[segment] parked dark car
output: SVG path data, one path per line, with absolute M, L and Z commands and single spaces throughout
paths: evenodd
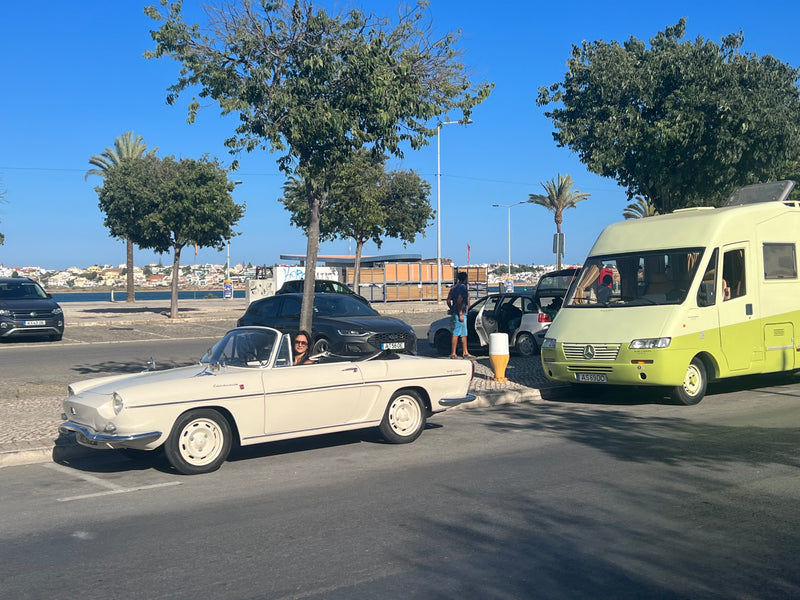
M 348 286 L 340 282 L 331 280 L 325 280 L 315 279 L 315 292 L 330 293 L 336 293 L 351 296 L 367 304 L 370 304 L 367 299 L 351 290 Z M 296 293 L 303 293 L 304 279 L 286 281 L 275 294 Z
M 29 337 L 37 336 L 42 337 L 46 336 L 55 341 L 62 339 L 64 328 L 63 310 L 38 283 L 28 278 L 0 278 L 0 338 Z
M 501 293 L 491 294 L 478 300 L 471 305 L 466 316 L 468 333 L 467 340 L 468 348 L 473 351 L 477 351 L 488 348 L 490 333 L 507 333 L 509 338 L 509 348 L 524 356 L 530 356 L 539 351 L 540 347 L 536 340 L 536 334 L 549 328 L 551 319 L 540 307 L 531 293 Z M 432 323 L 427 334 L 428 341 L 440 355 L 451 354 L 452 335 L 450 317 L 445 317 Z
M 317 293 L 314 299 L 314 312 L 312 322 L 313 354 L 328 351 L 332 353 L 349 356 L 387 350 L 415 354 L 417 341 L 413 328 L 399 319 L 381 315 L 368 305 L 349 295 L 330 293 Z M 238 322 L 237 326 L 258 325 L 272 327 L 286 333 L 298 331 L 303 294 L 285 293 L 253 301 Z

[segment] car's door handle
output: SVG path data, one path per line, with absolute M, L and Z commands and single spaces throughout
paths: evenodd
M 341 370 L 344 372 L 351 371 L 353 372 L 357 372 L 359 368 L 355 367 L 348 367 L 350 368 L 345 368 Z

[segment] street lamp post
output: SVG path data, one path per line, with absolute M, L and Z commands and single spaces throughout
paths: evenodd
M 441 244 L 441 178 L 440 155 L 440 135 L 442 126 L 452 124 L 462 124 L 458 121 L 448 121 L 444 122 L 439 122 L 437 126 L 437 202 L 436 212 L 437 234 L 437 302 L 441 302 L 442 282 L 442 267 Z M 463 124 L 469 124 L 473 121 L 469 120 Z
M 495 204 L 491 205 L 494 207 L 507 208 L 508 212 L 508 277 L 511 278 L 511 208 L 518 205 L 530 203 L 530 201 L 521 201 L 514 204 L 507 205 Z

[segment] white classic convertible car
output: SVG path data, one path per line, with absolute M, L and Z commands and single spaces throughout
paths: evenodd
M 239 327 L 227 333 L 195 366 L 98 378 L 70 384 L 59 432 L 75 434 L 78 443 L 92 448 L 125 448 L 142 451 L 163 448 L 169 462 L 181 474 L 195 474 L 216 471 L 226 459 L 234 442 L 245 445 L 377 426 L 388 443 L 414 442 L 425 426 L 426 418 L 451 406 L 475 400 L 468 390 L 475 369 L 472 361 L 453 361 L 384 352 L 356 358 L 326 354 L 313 358 L 314 364 L 293 367 L 290 336 L 267 327 Z

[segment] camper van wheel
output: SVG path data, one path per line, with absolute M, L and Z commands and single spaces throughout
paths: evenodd
M 683 384 L 679 386 L 675 386 L 672 391 L 672 396 L 674 400 L 683 405 L 694 405 L 700 402 L 705 395 L 707 383 L 707 375 L 705 365 L 699 358 L 695 357 L 688 367 L 685 375 Z

